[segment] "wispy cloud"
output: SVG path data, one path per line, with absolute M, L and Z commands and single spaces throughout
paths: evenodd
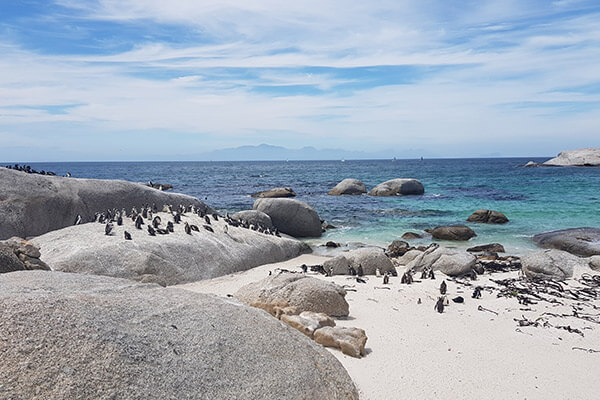
M 340 147 L 374 151 L 386 148 L 428 148 L 437 154 L 449 156 L 486 154 L 493 151 L 508 155 L 554 153 L 565 147 L 600 146 L 597 128 L 600 115 L 600 7 L 592 1 L 425 1 L 415 2 L 382 1 L 350 4 L 342 1 L 309 1 L 286 4 L 270 0 L 249 2 L 223 1 L 98 0 L 93 1 L 58 0 L 15 7 L 0 5 L 0 143 L 0 159 L 47 159 L 49 142 L 56 157 L 112 158 L 115 144 L 105 138 L 117 139 L 122 148 L 136 147 L 135 158 L 153 155 L 148 144 L 140 145 L 140 137 L 169 138 L 165 144 L 157 144 L 165 154 L 181 154 L 181 142 L 191 151 L 195 145 L 205 150 L 239 144 L 271 143 L 292 146 Z M 18 153 L 8 148 L 17 133 L 32 138 L 30 151 Z M 126 151 L 119 151 L 119 157 L 128 158 Z

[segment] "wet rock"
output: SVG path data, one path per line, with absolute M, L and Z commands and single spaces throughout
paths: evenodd
M 327 241 L 329 242 L 326 242 L 325 246 L 329 248 L 336 248 L 340 247 L 340 244 L 332 241 Z
M 467 218 L 468 222 L 482 223 L 497 224 L 503 224 L 509 222 L 508 218 L 503 214 L 497 211 L 489 210 L 485 209 L 475 210 L 475 212 Z
M 399 240 L 394 240 L 388 247 L 386 254 L 390 257 L 399 257 L 403 255 L 408 251 L 410 250 L 410 246 L 407 242 Z
M 333 188 L 328 194 L 331 195 L 360 195 L 367 192 L 366 188 L 363 182 L 359 180 L 355 179 L 344 179 Z
M 359 358 L 366 355 L 365 347 L 367 339 L 365 331 L 358 328 L 336 327 L 324 327 L 315 331 L 314 336 L 314 340 L 318 343 L 326 347 L 331 347 L 340 349 L 345 354 L 354 357 Z
M 492 243 L 490 244 L 480 245 L 468 248 L 467 251 L 470 252 L 492 252 L 499 253 L 497 252 L 503 253 L 505 252 L 505 248 L 501 244 L 497 243 Z
M 542 233 L 534 236 L 533 240 L 539 247 L 546 248 L 552 248 L 565 251 L 577 255 L 587 257 L 595 255 L 600 255 L 600 229 L 587 227 L 577 228 L 566 229 Z
M 368 195 L 375 196 L 385 196 L 408 195 L 420 195 L 424 193 L 424 188 L 421 182 L 415 179 L 393 179 L 379 184 L 369 191 Z
M 256 198 L 278 198 L 295 197 L 296 193 L 289 187 L 279 187 L 264 191 L 255 193 L 250 196 Z
M 440 226 L 433 229 L 430 232 L 433 238 L 443 240 L 462 241 L 466 241 L 473 237 L 477 236 L 473 230 L 467 226 L 463 225 L 452 225 L 450 226 Z
M 423 236 L 417 233 L 413 232 L 407 232 L 403 234 L 401 238 L 407 240 L 418 239 L 423 237 Z

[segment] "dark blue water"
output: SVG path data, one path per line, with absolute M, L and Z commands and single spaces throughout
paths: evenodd
M 312 205 L 321 217 L 339 228 L 328 232 L 317 243 L 329 240 L 345 242 L 359 242 L 383 245 L 399 237 L 406 231 L 419 231 L 439 225 L 463 223 L 475 209 L 484 208 L 502 211 L 511 221 L 504 225 L 469 224 L 479 235 L 467 244 L 501 242 L 515 252 L 534 247 L 530 239 L 533 234 L 549 230 L 581 226 L 600 227 L 600 168 L 517 168 L 531 159 L 496 159 L 460 159 L 345 161 L 236 162 L 76 163 L 32 163 L 33 168 L 50 170 L 62 175 L 70 172 L 74 177 L 128 180 L 138 182 L 154 181 L 173 184 L 175 191 L 199 197 L 223 212 L 250 209 L 253 203 L 251 193 L 279 186 L 290 186 L 297 192 L 298 198 Z M 385 180 L 396 178 L 416 178 L 425 185 L 425 195 L 398 197 L 344 196 L 328 196 L 327 192 L 343 178 L 357 178 L 365 183 L 368 189 Z M 545 159 L 532 159 L 539 162 Z

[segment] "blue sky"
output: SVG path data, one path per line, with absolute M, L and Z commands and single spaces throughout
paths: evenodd
M 596 1 L 561 0 L 556 1 L 496 0 L 465 1 L 443 0 L 350 2 L 346 1 L 282 1 L 120 0 L 0 0 L 0 161 L 28 161 L 193 159 L 193 155 L 221 148 L 264 143 L 294 148 L 306 146 L 352 150 L 447 157 L 552 155 L 564 149 L 600 146 L 600 3 Z

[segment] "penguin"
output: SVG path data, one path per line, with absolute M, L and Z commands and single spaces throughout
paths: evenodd
M 143 207 L 142 210 L 142 217 L 145 219 L 149 218 L 148 217 L 148 211 L 146 207 Z
M 479 286 L 475 288 L 473 294 L 472 293 L 472 298 L 477 299 L 481 298 L 481 289 L 483 289 Z
M 412 284 L 413 283 L 413 279 L 412 274 L 410 271 L 406 271 L 403 275 L 401 279 L 401 283 L 410 284 Z
M 355 276 L 356 276 L 357 273 L 355 269 L 351 266 L 349 266 L 348 269 L 350 275 Z
M 106 224 L 105 229 L 105 235 L 110 236 L 112 235 L 113 228 L 113 224 L 109 222 L 109 223 Z
M 363 268 L 361 264 L 359 264 L 359 266 L 357 268 L 357 275 L 360 277 L 364 276 L 364 273 Z
M 211 225 L 210 218 L 208 216 L 204 216 L 204 219 L 207 225 Z
M 174 231 L 174 227 L 173 222 L 169 221 L 167 223 L 167 230 L 171 233 L 175 232 Z
M 383 278 L 383 284 L 387 284 L 385 285 L 389 284 L 389 275 L 386 273 Z
M 178 224 L 181 222 L 181 215 L 179 213 L 175 213 L 174 217 L 174 221 L 177 225 Z
M 214 231 L 212 227 L 208 225 L 203 225 L 203 228 L 210 232 L 213 232 L 214 234 Z
M 356 277 L 357 284 L 358 283 L 365 283 L 367 282 L 363 279 L 359 277 Z
M 307 273 L 308 268 L 306 264 L 302 264 L 301 267 L 301 268 L 303 272 L 303 273 Z
M 218 215 L 217 213 L 213 213 L 212 216 L 215 221 L 216 221 L 220 220 L 218 219 Z
M 154 229 L 151 225 L 148 225 L 147 228 L 147 230 L 150 236 L 155 236 L 155 232 L 156 233 Z
M 140 227 L 144 224 L 142 216 L 138 214 L 135 221 L 135 225 L 136 229 L 143 229 Z
M 376 268 L 376 277 L 379 277 L 377 278 L 381 277 L 381 273 L 379 268 Z
M 119 215 L 117 219 L 117 224 L 118 226 L 122 226 L 123 224 L 123 219 L 121 215 Z
M 456 303 L 464 303 L 464 298 L 462 296 L 458 296 L 452 299 L 452 301 Z
M 124 236 L 125 240 L 132 240 L 131 234 L 129 232 L 125 231 L 124 232 Z
M 443 297 L 439 297 L 434 307 L 434 309 L 440 313 L 443 313 L 444 309 L 444 299 Z
M 224 229 L 224 233 L 227 234 L 228 234 L 228 225 L 226 224 L 223 229 Z
M 443 296 L 443 302 L 444 306 L 448 306 L 449 305 L 449 301 L 447 297 L 448 296 Z
M 81 215 L 77 215 L 74 225 L 79 225 L 81 223 L 82 219 Z
M 428 274 L 427 275 L 428 271 L 428 268 L 424 268 L 420 277 L 420 279 L 426 279 Z
M 445 295 L 447 290 L 447 285 L 445 281 L 445 280 L 441 283 L 440 288 L 440 293 L 443 295 Z
M 189 224 L 187 223 L 189 222 L 185 222 L 184 229 L 186 234 L 191 235 L 191 229 Z
M 190 229 L 193 231 L 199 232 L 199 228 L 195 225 L 191 224 L 193 225 L 190 225 Z
M 161 218 L 159 216 L 155 216 L 153 220 L 152 219 L 152 224 L 155 229 L 159 229 L 158 228 L 161 222 Z
M 431 280 L 435 280 L 435 275 L 433 269 L 434 268 L 430 268 L 429 273 L 429 277 Z
M 162 235 L 170 234 L 168 233 L 170 232 L 166 229 L 158 228 L 157 227 L 156 232 Z

